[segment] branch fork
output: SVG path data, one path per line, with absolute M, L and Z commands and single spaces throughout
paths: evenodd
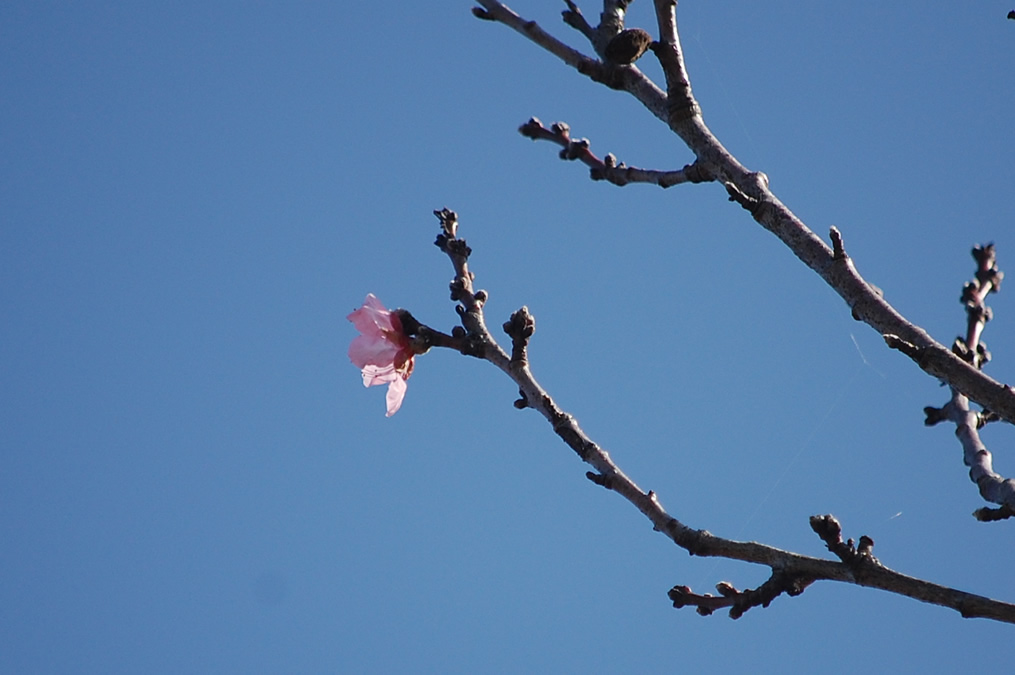
M 1015 513 L 1015 500 L 993 498 L 994 493 L 1015 494 L 1015 481 L 1006 481 L 990 471 L 990 456 L 975 432 L 989 416 L 1015 422 L 1015 391 L 983 375 L 980 369 L 988 356 L 979 335 L 989 316 L 982 298 L 999 287 L 1002 276 L 985 250 L 978 259 L 976 283 L 963 293 L 963 302 L 970 306 L 969 330 L 956 354 L 900 315 L 875 287 L 862 278 L 845 252 L 840 232 L 833 227 L 831 249 L 771 192 L 766 175 L 743 167 L 708 129 L 691 91 L 676 27 L 675 0 L 654 0 L 659 37 L 654 43 L 644 34 L 623 29 L 627 0 L 605 0 L 599 27 L 589 26 L 574 3 L 568 0 L 563 20 L 587 37 L 602 60 L 586 56 L 546 33 L 536 22 L 524 20 L 497 0 L 478 0 L 475 16 L 509 26 L 594 81 L 629 92 L 686 143 L 696 160 L 679 172 L 658 172 L 686 182 L 718 181 L 725 186 L 731 199 L 747 209 L 756 221 L 777 236 L 843 298 L 857 319 L 866 322 L 928 373 L 947 382 L 953 388 L 953 401 L 932 416 L 955 421 L 970 472 L 985 498 L 1001 505 L 982 520 Z M 766 606 L 782 593 L 797 595 L 816 580 L 831 580 L 878 588 L 957 610 L 964 617 L 980 616 L 1015 624 L 1015 606 L 908 577 L 885 567 L 872 555 L 873 540 L 868 537 L 843 542 L 839 523 L 829 515 L 811 518 L 812 527 L 839 560 L 821 560 L 757 543 L 729 540 L 689 527 L 667 513 L 654 492 L 641 490 L 583 430 L 573 416 L 561 410 L 532 375 L 526 351 L 534 330 L 534 320 L 524 306 L 503 325 L 512 341 L 511 355 L 499 346 L 484 324 L 485 291 L 475 291 L 468 261 L 471 250 L 457 234 L 457 215 L 445 208 L 435 212 L 443 227 L 436 243 L 451 261 L 456 273 L 449 287 L 462 323 L 449 336 L 416 324 L 416 336 L 430 346 L 447 346 L 492 362 L 515 382 L 519 391 L 518 408 L 532 408 L 545 417 L 557 435 L 595 470 L 585 474 L 593 482 L 624 497 L 651 521 L 653 528 L 693 555 L 723 557 L 770 567 L 771 578 L 756 589 L 740 591 L 727 581 L 716 585 L 719 596 L 697 595 L 681 585 L 669 591 L 675 606 L 695 605 L 704 614 L 726 606 L 734 618 L 755 606 Z M 534 119 L 521 128 L 528 137 L 558 143 L 565 159 L 578 159 L 590 167 L 591 177 L 615 182 L 661 182 L 657 175 L 630 167 L 590 153 L 588 140 L 572 141 L 567 125 L 559 124 L 547 129 Z M 660 62 L 666 81 L 664 91 L 633 65 L 622 63 L 643 54 L 649 48 Z M 991 411 L 978 415 L 968 410 L 970 397 Z
M 597 181 L 604 180 L 618 186 L 622 186 L 632 183 L 652 183 L 664 188 L 683 183 L 698 183 L 714 180 L 702 164 L 695 162 L 675 171 L 660 171 L 627 166 L 623 162 L 619 163 L 613 154 L 607 154 L 602 160 L 591 152 L 589 139 L 573 139 L 570 134 L 570 126 L 563 122 L 555 122 L 547 129 L 538 118 L 532 117 L 518 129 L 523 136 L 535 140 L 545 140 L 561 145 L 560 158 L 564 160 L 579 160 L 590 168 L 590 178 Z
M 525 306 L 512 314 L 502 327 L 513 342 L 510 356 L 486 328 L 484 313 L 487 294 L 473 289 L 474 276 L 467 266 L 471 249 L 458 235 L 458 215 L 446 208 L 434 212 L 442 227 L 435 243 L 448 256 L 456 273 L 451 285 L 461 323 L 448 335 L 423 325 L 402 309 L 403 329 L 422 347 L 446 347 L 491 362 L 516 383 L 520 398 L 513 403 L 517 409 L 532 408 L 545 417 L 556 434 L 593 470 L 585 474 L 590 481 L 622 496 L 648 518 L 654 528 L 693 556 L 720 557 L 768 566 L 772 574 L 759 588 L 740 590 L 727 581 L 716 586 L 719 595 L 696 595 L 686 586 L 673 586 L 668 594 L 675 607 L 694 606 L 704 615 L 725 607 L 735 619 L 753 607 L 766 607 L 781 594 L 799 595 L 814 581 L 831 580 L 878 588 L 957 610 L 965 617 L 980 616 L 1015 624 L 1015 606 L 902 575 L 882 565 L 872 554 L 873 540 L 865 536 L 843 543 L 839 524 L 832 516 L 814 516 L 810 524 L 839 560 L 822 560 L 754 542 L 737 542 L 689 527 L 667 512 L 654 491 L 641 489 L 620 469 L 607 452 L 584 433 L 573 416 L 561 409 L 533 377 L 526 352 L 535 330 L 535 319 Z

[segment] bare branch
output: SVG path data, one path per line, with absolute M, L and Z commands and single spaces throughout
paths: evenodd
M 1015 624 L 1015 606 L 910 577 L 886 568 L 870 554 L 874 541 L 862 536 L 858 547 L 841 543 L 841 528 L 832 516 L 813 517 L 812 526 L 841 561 L 822 560 L 754 542 L 740 542 L 717 537 L 704 530 L 693 529 L 666 512 L 654 491 L 644 491 L 613 462 L 608 453 L 585 434 L 573 416 L 561 410 L 532 374 L 526 351 L 535 330 L 535 320 L 526 308 L 519 309 L 503 327 L 513 341 L 510 358 L 486 327 L 484 312 L 487 293 L 473 290 L 474 276 L 466 264 L 471 250 L 458 235 L 458 216 L 447 208 L 435 212 L 443 228 L 435 242 L 451 261 L 456 274 L 450 286 L 462 324 L 449 336 L 411 320 L 403 320 L 403 328 L 410 337 L 428 339 L 431 346 L 444 346 L 489 361 L 512 379 L 521 394 L 514 407 L 535 409 L 548 420 L 556 434 L 594 471 L 586 474 L 591 481 L 624 497 L 652 522 L 654 528 L 692 555 L 726 558 L 770 567 L 773 577 L 756 590 L 738 591 L 727 582 L 720 585 L 721 600 L 695 595 L 683 587 L 675 587 L 669 592 L 675 606 L 693 605 L 709 611 L 728 606 L 735 618 L 752 607 L 765 606 L 784 592 L 795 596 L 816 580 L 830 580 L 877 588 L 955 610 L 965 617 L 982 617 Z
M 976 519 L 982 522 L 990 522 L 1015 517 L 1015 510 L 1006 506 L 1002 506 L 998 508 L 981 507 L 972 513 Z
M 485 325 L 482 308 L 487 299 L 487 294 L 484 290 L 474 291 L 473 284 L 473 275 L 468 268 L 468 260 L 471 250 L 463 239 L 457 237 L 457 214 L 448 208 L 433 211 L 441 223 L 442 231 L 437 237 L 435 243 L 451 260 L 455 270 L 455 276 L 450 284 L 451 300 L 462 304 L 455 306 L 464 328 L 464 333 L 452 333 L 457 342 L 450 346 L 470 355 L 485 359 L 503 369 L 509 362 L 509 357 L 489 336 L 489 332 Z
M 662 171 L 642 169 L 627 166 L 622 163 L 618 164 L 614 156 L 610 153 L 602 160 L 590 151 L 590 145 L 587 139 L 573 140 L 570 135 L 570 127 L 562 122 L 556 122 L 548 130 L 538 118 L 532 118 L 518 129 L 521 134 L 534 140 L 548 140 L 561 146 L 560 158 L 567 160 L 579 160 L 590 167 L 590 176 L 592 180 L 605 180 L 621 187 L 630 183 L 652 183 L 664 188 L 683 183 L 697 183 L 712 180 L 697 163 L 688 165 L 677 171 Z
M 585 76 L 612 88 L 629 91 L 661 120 L 666 121 L 666 104 L 664 92 L 639 70 L 635 66 L 611 65 L 584 55 L 548 34 L 536 22 L 524 20 L 502 3 L 491 0 L 476 0 L 482 7 L 483 18 L 504 24 L 553 54 Z M 622 14 L 620 23 L 609 37 L 619 32 L 622 27 Z M 610 3 L 618 7 L 627 3 Z M 592 41 L 595 48 L 598 37 Z
M 863 565 L 874 565 L 881 566 L 878 560 L 871 553 L 874 543 L 872 539 L 866 535 L 861 536 L 859 544 L 855 546 L 853 539 L 843 542 L 841 535 L 841 525 L 832 515 L 811 516 L 810 524 L 815 533 L 826 543 L 827 548 L 845 563 L 853 568 L 855 572 L 860 573 Z
M 995 521 L 1015 515 L 1015 480 L 1007 479 L 993 471 L 991 454 L 977 432 L 991 417 L 989 412 L 978 413 L 971 410 L 966 396 L 953 386 L 950 400 L 943 408 L 925 407 L 926 425 L 931 426 L 948 419 L 956 425 L 956 434 L 962 446 L 964 464 L 970 468 L 970 479 L 978 486 L 980 494 L 986 501 L 1001 505 L 1000 509 L 982 508 L 974 512 L 973 516 L 982 521 Z M 980 370 L 992 358 L 981 337 L 986 324 L 992 317 L 992 312 L 984 301 L 991 292 L 998 292 L 1004 275 L 997 267 L 994 244 L 973 247 L 972 254 L 978 266 L 973 280 L 964 285 L 961 300 L 967 311 L 966 333 L 964 338 L 957 338 L 953 346 L 955 354 Z
M 914 360 L 919 367 L 1010 422 L 1015 423 L 1015 390 L 992 379 L 936 341 L 924 330 L 904 317 L 859 274 L 848 256 L 837 254 L 774 195 L 764 174 L 750 171 L 728 152 L 704 123 L 700 106 L 692 95 L 677 32 L 674 0 L 654 0 L 660 38 L 651 46 L 664 71 L 667 84 L 665 93 L 635 66 L 614 65 L 585 57 L 548 35 L 533 22 L 526 22 L 497 0 L 478 0 L 490 18 L 510 26 L 595 81 L 629 92 L 682 139 L 695 156 L 701 171 L 724 184 L 732 200 L 744 207 L 758 223 L 774 234 L 805 264 L 818 274 L 846 302 L 855 318 L 868 324 L 894 346 Z
M 568 9 L 562 12 L 563 22 L 582 33 L 594 46 L 597 38 L 596 30 L 590 25 L 576 4 L 570 0 L 565 0 Z
M 694 147 L 682 133 L 701 135 L 704 140 L 711 138 L 718 146 L 718 142 L 703 123 L 697 129 L 692 120 L 700 121 L 702 112 L 691 91 L 690 81 L 685 65 L 676 25 L 676 2 L 672 0 L 656 0 L 655 5 L 659 30 L 659 40 L 653 48 L 663 70 L 666 81 L 668 124 L 694 151 Z M 689 126 L 686 122 L 693 122 Z
M 784 592 L 791 596 L 799 595 L 815 580 L 774 570 L 771 577 L 763 584 L 756 589 L 737 590 L 731 583 L 723 581 L 716 584 L 716 588 L 720 595 L 716 596 L 709 594 L 700 595 L 693 593 L 688 586 L 675 586 L 667 593 L 675 609 L 687 606 L 695 606 L 699 615 L 706 616 L 721 608 L 729 607 L 729 617 L 736 620 L 752 607 L 767 607 L 773 600 Z
M 619 64 L 631 64 L 646 50 L 651 39 L 646 32 L 639 29 L 624 31 L 626 8 L 631 0 L 605 0 L 604 9 L 600 16 L 600 24 L 594 28 L 588 23 L 575 3 L 570 0 L 564 0 L 569 9 L 562 12 L 562 18 L 565 23 L 583 34 L 589 41 L 596 53 L 608 61 Z M 623 53 L 631 53 L 630 58 L 622 58 Z M 628 33 L 624 38 L 617 40 L 623 33 Z M 625 44 L 629 46 L 629 50 L 624 49 Z

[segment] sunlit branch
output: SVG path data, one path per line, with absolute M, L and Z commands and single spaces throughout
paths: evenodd
M 977 430 L 993 417 L 989 411 L 977 412 L 970 410 L 968 398 L 952 387 L 950 401 L 941 409 L 930 407 L 924 408 L 928 427 L 946 419 L 956 424 L 956 434 L 962 446 L 964 463 L 970 468 L 969 477 L 978 487 L 981 495 L 986 501 L 1000 505 L 1000 509 L 984 507 L 973 513 L 981 522 L 998 520 L 1015 516 L 1015 480 L 1007 479 L 993 471 L 991 454 L 980 438 Z M 977 263 L 977 269 L 973 280 L 965 284 L 961 298 L 967 313 L 966 337 L 956 339 L 952 350 L 979 370 L 989 361 L 991 355 L 982 339 L 983 328 L 992 317 L 992 312 L 985 301 L 988 294 L 999 291 L 1004 274 L 997 268 L 994 244 L 974 247 L 972 254 Z
M 583 432 L 574 417 L 561 409 L 534 378 L 526 351 L 535 330 L 535 319 L 525 306 L 513 313 L 502 329 L 513 340 L 510 357 L 487 328 L 483 310 L 489 295 L 483 290 L 474 290 L 474 275 L 467 263 L 472 250 L 458 234 L 458 217 L 447 208 L 434 212 L 442 227 L 435 244 L 450 258 L 455 275 L 451 283 L 451 296 L 462 324 L 449 335 L 403 317 L 403 329 L 410 338 L 426 340 L 426 346 L 447 347 L 491 362 L 516 383 L 520 397 L 515 403 L 516 408 L 532 408 L 545 417 L 557 435 L 585 462 L 595 470 L 585 473 L 591 482 L 621 495 L 649 519 L 655 529 L 694 556 L 719 557 L 768 566 L 772 571 L 771 579 L 756 590 L 738 591 L 726 581 L 719 586 L 722 599 L 694 595 L 687 587 L 675 587 L 669 592 L 675 606 L 694 605 L 707 613 L 719 607 L 728 607 L 735 618 L 754 606 L 766 606 L 781 594 L 798 595 L 813 581 L 830 580 L 877 588 L 956 610 L 966 617 L 982 617 L 1015 624 L 1015 606 L 902 575 L 885 567 L 869 553 L 874 541 L 861 536 L 859 548 L 841 541 L 839 524 L 830 516 L 812 517 L 812 527 L 839 558 L 839 562 L 809 557 L 754 542 L 737 542 L 688 527 L 666 511 L 654 491 L 644 491 L 615 464 L 608 453 Z
M 612 153 L 601 159 L 591 152 L 589 140 L 585 139 L 573 139 L 570 135 L 570 128 L 566 123 L 558 122 L 547 128 L 536 118 L 532 118 L 518 129 L 521 134 L 534 140 L 545 140 L 553 142 L 561 146 L 560 158 L 567 160 L 579 160 L 590 167 L 590 177 L 594 180 L 605 180 L 621 187 L 630 183 L 650 183 L 666 188 L 683 183 L 700 183 L 711 179 L 696 162 L 676 171 L 663 171 L 643 169 L 628 166 L 618 162 Z
M 849 305 L 853 317 L 868 324 L 930 375 L 947 383 L 961 393 L 1009 421 L 1015 423 L 1015 391 L 992 379 L 936 341 L 923 329 L 905 318 L 859 274 L 848 255 L 838 255 L 774 195 L 765 174 L 748 170 L 725 148 L 705 124 L 700 106 L 693 96 L 679 41 L 674 0 L 654 0 L 659 36 L 651 47 L 662 67 L 667 83 L 665 92 L 633 65 L 620 65 L 584 56 L 549 35 L 534 22 L 526 21 L 497 0 L 476 0 L 483 9 L 475 9 L 477 16 L 502 23 L 517 31 L 593 80 L 630 93 L 681 138 L 694 155 L 700 171 L 723 183 L 731 199 L 746 209 L 757 222 L 775 235 L 805 264 L 818 274 Z

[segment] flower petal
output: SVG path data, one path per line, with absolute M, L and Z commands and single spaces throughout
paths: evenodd
M 362 369 L 367 366 L 381 366 L 393 364 L 400 349 L 397 345 L 380 337 L 369 336 L 364 334 L 356 337 L 351 344 L 348 351 L 349 358 L 356 366 Z
M 388 390 L 386 395 L 387 417 L 393 415 L 401 406 L 407 387 L 406 382 L 412 371 L 414 364 L 413 352 L 409 339 L 404 335 L 400 318 L 397 313 L 387 310 L 373 294 L 368 294 L 360 308 L 347 315 L 347 319 L 353 323 L 360 333 L 350 345 L 348 353 L 351 361 L 361 369 L 364 386 L 368 387 L 388 383 Z
M 362 307 L 346 316 L 363 335 L 380 337 L 384 331 L 400 333 L 400 322 L 396 325 L 397 318 L 372 294 L 367 294 Z
M 387 409 L 386 416 L 389 417 L 396 413 L 400 408 L 406 392 L 407 384 L 405 380 L 400 377 L 397 377 L 390 382 L 386 396 L 386 401 Z
M 369 387 L 389 383 L 400 378 L 399 374 L 395 371 L 394 366 L 380 367 L 369 365 L 362 369 L 363 382 L 365 387 Z

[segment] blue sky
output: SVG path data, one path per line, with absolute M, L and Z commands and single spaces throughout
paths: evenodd
M 725 561 L 691 559 L 660 536 L 626 502 L 586 481 L 583 466 L 535 413 L 513 409 L 514 387 L 488 364 L 443 351 L 419 358 L 402 410 L 387 420 L 381 389 L 364 390 L 345 352 L 355 332 L 344 317 L 370 292 L 444 331 L 454 326 L 449 263 L 434 246 L 434 208 L 455 208 L 494 327 L 525 303 L 537 318 L 531 360 L 536 377 L 629 474 L 688 525 L 813 555 L 827 555 L 806 518 L 834 512 L 849 536 L 870 535 L 882 562 L 907 574 L 1013 601 L 1011 523 L 977 524 L 968 514 L 981 505 L 950 429 L 922 427 L 922 406 L 944 404 L 947 392 L 856 321 L 836 295 L 713 185 L 620 188 L 588 180 L 586 170 L 514 131 L 530 116 L 565 121 L 597 151 L 638 166 L 671 169 L 691 161 L 687 150 L 632 99 L 587 82 L 504 27 L 472 19 L 468 3 L 351 3 L 6 3 L 0 6 L 0 226 L 0 631 L 4 672 L 419 672 L 846 671 L 953 672 L 968 667 L 971 643 L 1010 659 L 1011 629 L 878 592 L 826 583 L 737 620 L 671 609 L 664 593 L 673 584 L 756 586 L 767 570 Z M 1015 26 L 999 3 L 858 3 L 685 3 L 678 14 L 692 82 L 710 126 L 747 167 L 768 173 L 774 192 L 823 237 L 834 223 L 861 271 L 901 311 L 946 343 L 963 329 L 960 287 L 973 273 L 972 244 L 996 241 L 1002 270 L 1015 258 L 1012 217 Z M 1004 293 L 990 297 L 990 374 L 1015 381 L 1015 307 Z M 552 4 L 528 1 L 511 6 L 584 49 Z M 1000 472 L 1015 476 L 1010 430 L 995 425 L 983 433 Z M 650 2 L 633 4 L 628 25 L 653 28 Z

